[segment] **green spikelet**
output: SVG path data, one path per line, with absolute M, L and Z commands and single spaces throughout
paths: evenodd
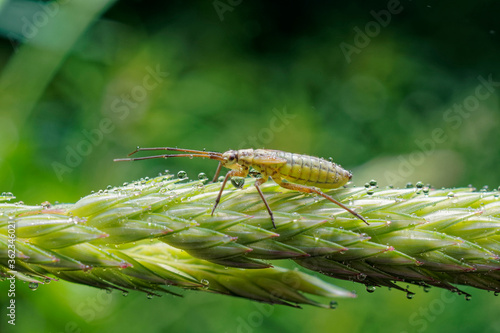
M 500 291 L 500 202 L 498 192 L 467 188 L 434 190 L 421 186 L 403 189 L 378 189 L 375 184 L 367 188 L 349 187 L 327 192 L 363 215 L 371 225 L 365 224 L 345 210 L 322 198 L 287 190 L 269 182 L 261 188 L 275 215 L 275 230 L 255 187 L 246 185 L 243 190 L 228 187 L 215 214 L 211 217 L 211 210 L 221 184 L 175 179 L 171 176 L 161 176 L 89 195 L 74 204 L 50 206 L 29 206 L 12 203 L 12 195 L 0 198 L 0 232 L 0 274 L 5 277 L 13 275 L 25 281 L 43 283 L 55 278 L 106 289 L 137 290 L 153 294 L 160 292 L 177 293 L 170 286 L 226 294 L 270 303 L 297 306 L 301 304 L 322 305 L 304 297 L 306 293 L 328 297 L 355 297 L 351 293 L 305 273 L 273 266 L 273 260 L 291 259 L 305 268 L 333 277 L 363 283 L 369 288 L 385 286 L 410 292 L 396 283 L 441 287 L 460 293 L 456 285 L 467 285 L 486 290 Z M 14 266 L 11 251 L 14 247 L 16 256 Z M 253 179 L 247 178 L 247 184 L 253 184 Z

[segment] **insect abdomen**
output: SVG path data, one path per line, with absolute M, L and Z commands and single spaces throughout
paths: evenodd
M 323 188 L 336 188 L 345 185 L 349 180 L 351 176 L 351 173 L 336 164 L 320 158 L 306 155 L 284 152 L 280 152 L 278 156 L 287 160 L 287 163 L 279 169 L 280 174 L 287 180 L 294 183 L 301 184 Z

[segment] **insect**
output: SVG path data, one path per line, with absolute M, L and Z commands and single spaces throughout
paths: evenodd
M 230 150 L 223 153 L 166 147 L 138 148 L 127 156 L 130 156 L 140 151 L 155 151 L 162 150 L 180 152 L 184 154 L 167 154 L 133 158 L 114 159 L 114 161 L 132 161 L 161 158 L 182 157 L 197 157 L 208 158 L 220 161 L 213 180 L 215 182 L 219 175 L 222 167 L 232 169 L 226 174 L 212 210 L 212 216 L 219 203 L 227 181 L 233 177 L 246 177 L 251 167 L 261 174 L 261 178 L 257 179 L 254 184 L 270 216 L 274 228 L 276 229 L 273 213 L 266 200 L 260 187 L 264 183 L 271 177 L 281 187 L 306 193 L 315 193 L 336 204 L 352 214 L 367 224 L 366 220 L 360 215 L 317 188 L 331 189 L 343 186 L 352 178 L 352 174 L 337 164 L 312 156 L 267 149 L 252 149 Z

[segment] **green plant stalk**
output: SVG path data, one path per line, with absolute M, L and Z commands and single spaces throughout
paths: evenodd
M 160 292 L 177 293 L 168 286 L 221 293 L 270 303 L 293 305 L 303 304 L 322 305 L 305 297 L 305 293 L 329 297 L 354 297 L 351 293 L 306 273 L 273 266 L 276 259 L 291 259 L 305 268 L 330 276 L 366 284 L 368 292 L 379 285 L 407 291 L 409 298 L 414 294 L 398 283 L 440 287 L 461 293 L 456 285 L 467 285 L 486 290 L 500 291 L 500 201 L 498 192 L 465 188 L 433 190 L 421 185 L 405 189 L 378 188 L 374 182 L 364 187 L 348 187 L 326 192 L 365 216 L 369 226 L 343 209 L 322 198 L 284 189 L 271 182 L 261 187 L 274 213 L 277 228 L 273 229 L 270 218 L 250 178 L 245 179 L 247 184 L 243 190 L 228 186 L 214 215 L 211 211 L 221 184 L 187 180 L 167 175 L 126 184 L 88 195 L 74 204 L 29 206 L 17 202 L 7 193 L 0 200 L 0 239 L 0 274 L 5 278 L 13 275 L 32 284 L 49 282 L 53 277 L 105 289 L 138 290 L 154 295 Z M 16 258 L 12 260 L 14 247 Z

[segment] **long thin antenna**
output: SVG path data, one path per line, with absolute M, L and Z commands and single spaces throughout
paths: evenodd
M 137 147 L 134 151 L 127 155 L 130 156 L 140 151 L 152 151 L 161 150 L 174 151 L 192 153 L 199 154 L 203 154 L 218 155 L 222 156 L 222 154 L 218 152 L 212 152 L 196 150 L 184 149 L 180 148 L 166 147 L 159 147 L 145 148 Z
M 218 152 L 211 152 L 195 150 L 183 149 L 179 148 L 163 147 L 143 148 L 137 147 L 135 151 L 134 151 L 127 155 L 130 156 L 140 151 L 151 151 L 164 150 L 173 151 L 186 152 L 190 154 L 167 154 L 150 156 L 133 158 L 124 158 L 114 159 L 115 162 L 143 160 L 161 158 L 184 157 L 199 157 L 212 159 L 222 161 L 222 154 Z
M 167 155 L 158 155 L 142 157 L 132 158 L 122 158 L 112 160 L 115 162 L 130 161 L 134 161 L 151 159 L 162 158 L 183 157 L 197 157 L 208 158 L 217 160 L 221 160 L 222 158 L 218 156 L 199 154 L 171 154 Z

